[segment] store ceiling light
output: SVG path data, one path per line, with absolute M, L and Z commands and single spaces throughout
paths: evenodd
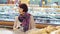
M 36 0 L 32 0 L 34 1 Z
M 43 4 L 45 4 L 45 1 L 43 1 Z

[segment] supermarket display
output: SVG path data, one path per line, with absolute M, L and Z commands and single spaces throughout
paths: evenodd
M 1 4 L 0 9 L 0 20 L 7 21 L 14 21 L 15 16 L 18 16 L 18 10 L 14 10 L 14 8 L 18 8 L 14 5 L 13 6 L 9 5 L 6 5 L 2 6 Z
M 34 30 L 36 29 L 30 31 L 26 34 L 49 34 L 45 31 L 47 30 L 41 29 Z
M 51 34 L 60 34 L 60 30 L 57 30 L 50 33 Z
M 0 0 L 0 28 L 6 28 L 6 29 L 11 30 L 10 32 L 12 32 L 12 34 L 21 34 L 21 33 L 24 33 L 24 34 L 60 34 L 60 0 Z M 33 23 L 30 23 L 28 24 L 29 26 L 28 30 L 26 32 L 23 32 L 23 29 L 26 30 L 23 28 L 23 26 L 20 26 L 20 25 L 27 25 L 25 23 L 28 23 L 26 22 L 27 20 L 30 21 L 27 18 L 26 21 L 22 21 L 25 22 L 25 23 L 22 23 L 20 24 L 19 20 L 21 21 L 21 19 L 19 19 L 20 17 L 18 19 L 15 19 L 15 17 L 20 16 L 21 14 L 19 14 L 19 11 L 21 8 L 23 8 L 22 10 L 25 9 L 26 7 L 21 7 L 19 5 L 24 4 L 25 3 L 28 6 L 28 13 L 32 15 L 35 23 L 34 27 L 35 26 L 35 28 L 32 28 Z M 22 12 L 22 16 L 24 16 Z M 7 31 L 8 34 L 9 32 Z M 1 33 L 2 31 L 0 32 Z M 14 27 L 16 27 L 14 28 Z M 18 19 L 19 19 L 19 20 Z M 31 21 L 32 21 L 32 20 Z M 27 28 L 26 28 L 27 29 Z M 4 29 L 3 29 L 4 30 Z
M 58 26 L 52 26 L 50 25 L 46 27 L 41 29 L 33 29 L 28 31 L 27 33 L 30 34 L 59 34 L 60 33 L 60 29 L 55 28 L 58 27 Z M 60 26 L 59 26 L 59 27 L 60 27 Z
M 59 30 L 60 28 L 60 26 L 56 26 L 56 29 Z
M 60 6 L 60 0 L 43 0 L 45 6 Z
M 43 8 L 36 6 L 34 7 L 30 7 L 29 11 L 30 9 L 29 13 L 33 15 L 36 23 L 42 23 L 55 24 L 60 24 L 60 11 L 59 13 L 60 9 L 60 8 Z
M 55 26 L 50 26 L 52 25 L 49 26 L 45 28 L 44 29 L 49 33 L 55 30 L 56 30 Z
M 59 13 L 60 9 L 60 8 L 43 8 L 36 6 L 32 5 L 34 6 L 28 6 L 29 9 L 27 10 L 29 10 L 28 13 L 32 14 L 34 17 L 35 22 L 37 23 L 41 23 L 46 24 L 44 23 L 51 24 L 60 24 L 60 11 Z M 10 21 L 14 21 L 15 16 L 16 16 L 20 15 L 18 13 L 18 9 L 14 10 L 13 8 L 17 8 L 17 6 L 15 5 L 11 6 L 10 4 L 10 6 L 6 5 L 2 6 L 0 6 L 0 20 Z

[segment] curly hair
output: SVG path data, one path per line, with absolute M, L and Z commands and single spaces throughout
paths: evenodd
M 25 4 L 21 4 L 20 3 L 19 8 L 22 8 L 24 12 L 27 12 L 28 10 L 28 6 Z

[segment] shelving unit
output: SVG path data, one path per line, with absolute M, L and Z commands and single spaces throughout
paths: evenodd
M 18 11 L 14 10 L 14 9 L 18 8 L 14 5 L 16 4 L 0 4 L 1 8 L 0 6 L 0 20 L 7 21 L 14 21 L 15 16 L 18 16 Z
M 34 18 L 35 22 L 39 24 L 47 24 L 45 25 L 51 24 L 49 25 L 56 24 L 56 25 L 60 24 L 60 18 L 59 20 L 60 12 L 60 8 L 52 8 L 54 7 L 50 8 L 44 8 L 35 6 L 31 6 L 30 8 L 30 12 L 28 12 L 34 16 Z M 31 9 L 31 7 L 32 7 L 32 8 Z

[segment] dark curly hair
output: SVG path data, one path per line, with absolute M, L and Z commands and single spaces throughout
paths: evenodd
M 21 4 L 20 3 L 19 8 L 22 8 L 24 12 L 27 12 L 28 10 L 28 6 L 25 4 Z

